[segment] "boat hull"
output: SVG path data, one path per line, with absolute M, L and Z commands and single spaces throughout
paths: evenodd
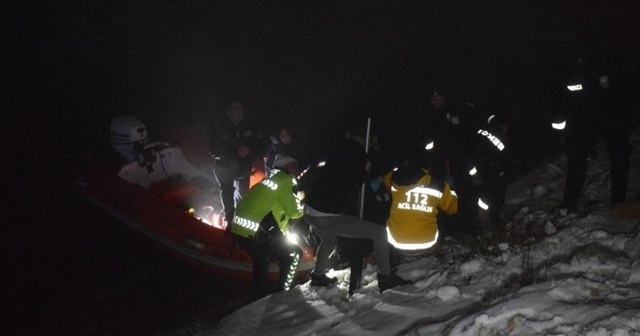
M 248 252 L 237 245 L 227 231 L 222 228 L 197 218 L 187 210 L 198 203 L 197 190 L 189 183 L 183 180 L 176 179 L 148 188 L 144 188 L 124 180 L 117 175 L 117 171 L 92 167 L 77 178 L 74 184 L 75 192 L 138 232 L 160 245 L 187 263 L 211 273 L 216 277 L 232 280 L 250 281 L 252 277 L 252 259 Z M 303 246 L 303 256 L 297 277 L 298 281 L 306 280 L 315 265 L 313 250 L 310 246 Z M 279 266 L 274 261 L 269 268 L 269 279 L 273 281 L 278 279 Z

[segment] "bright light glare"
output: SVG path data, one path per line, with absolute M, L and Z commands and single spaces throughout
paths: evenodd
M 477 172 L 477 170 L 475 166 L 469 171 L 469 175 L 474 176 Z
M 434 147 L 434 142 L 432 141 L 428 143 L 427 143 L 425 147 L 425 150 L 432 150 Z
M 196 214 L 194 209 L 190 208 L 187 212 L 195 217 L 202 222 L 208 225 L 218 229 L 225 230 L 226 226 L 222 215 L 215 212 L 212 207 L 207 207 L 208 213 L 203 216 L 195 216 Z
M 580 91 L 582 90 L 582 86 L 581 84 L 578 84 L 574 85 L 568 85 L 567 87 L 569 91 Z
M 486 210 L 490 209 L 489 208 L 489 205 L 484 202 L 480 197 L 478 200 L 478 205 L 481 209 Z
M 292 244 L 298 245 L 298 239 L 299 239 L 297 234 L 288 232 L 286 236 L 288 241 Z
M 553 123 L 552 124 L 552 128 L 558 130 L 564 130 L 566 126 L 566 121 L 561 121 L 563 122 Z

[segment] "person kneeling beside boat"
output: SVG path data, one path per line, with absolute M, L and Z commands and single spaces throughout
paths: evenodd
M 272 258 L 277 260 L 280 268 L 279 277 L 275 290 L 281 291 L 290 289 L 295 278 L 302 255 L 302 250 L 294 240 L 297 236 L 290 232 L 289 220 L 303 217 L 303 207 L 297 195 L 297 182 L 296 177 L 299 173 L 297 161 L 290 157 L 282 156 L 277 158 L 270 176 L 253 186 L 237 204 L 231 228 L 232 235 L 238 244 L 249 252 L 253 260 L 253 279 L 261 294 L 267 294 L 273 291 L 268 282 L 269 264 Z

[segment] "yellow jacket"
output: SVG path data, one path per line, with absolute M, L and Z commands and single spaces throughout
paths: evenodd
M 424 249 L 433 245 L 437 237 L 437 215 L 440 210 L 451 215 L 457 213 L 458 203 L 457 195 L 451 189 L 448 183 L 432 178 L 428 170 L 409 166 L 399 168 L 388 173 L 382 180 L 390 191 L 392 200 L 390 214 L 387 223 L 390 244 L 402 249 Z

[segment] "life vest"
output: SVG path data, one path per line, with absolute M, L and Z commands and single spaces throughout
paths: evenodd
M 266 172 L 264 159 L 262 158 L 258 158 L 253 161 L 252 164 L 249 186 L 250 188 L 252 187 L 261 181 L 266 177 Z

